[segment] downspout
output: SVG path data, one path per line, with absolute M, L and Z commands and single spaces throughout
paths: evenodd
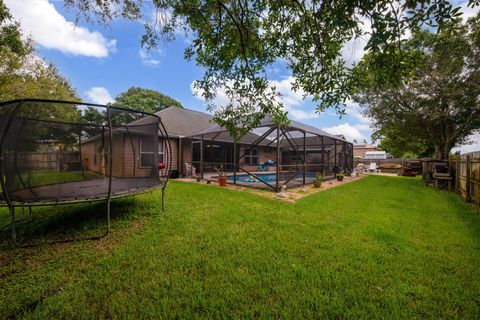
M 177 170 L 180 176 L 182 175 L 182 165 L 183 161 L 182 160 L 183 156 L 182 149 L 182 141 L 183 141 L 181 137 L 179 137 L 178 140 L 177 161 Z

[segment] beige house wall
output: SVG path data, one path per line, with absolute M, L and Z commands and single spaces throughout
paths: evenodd
M 141 136 L 130 136 L 120 133 L 113 136 L 112 155 L 112 175 L 115 177 L 146 177 L 152 174 L 153 167 L 142 167 L 140 159 L 141 141 Z M 102 170 L 101 155 L 101 139 L 98 139 L 82 143 L 82 158 L 84 163 L 84 167 L 89 171 L 105 174 L 108 172 L 108 158 Z M 172 170 L 177 170 L 178 156 L 178 139 L 170 139 L 172 162 Z M 165 144 L 164 149 L 164 162 L 168 162 L 169 155 Z M 104 147 L 109 148 L 108 145 Z
M 354 145 L 353 150 L 354 157 L 359 157 L 364 158 L 366 153 L 366 152 L 373 151 L 382 151 L 382 150 L 376 147 L 355 147 Z
M 192 163 L 193 158 L 192 149 L 192 140 L 190 139 L 182 139 L 182 155 L 181 155 L 183 159 L 180 160 L 180 169 L 179 171 L 181 175 L 185 175 L 187 174 L 186 169 L 185 162 L 190 163 Z

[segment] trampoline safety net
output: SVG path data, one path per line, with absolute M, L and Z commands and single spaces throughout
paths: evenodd
M 0 103 L 0 154 L 2 161 L 0 166 L 2 190 L 0 198 L 1 204 L 11 207 L 102 200 L 145 192 L 154 188 L 165 187 L 169 176 L 171 152 L 167 134 L 159 117 L 155 115 L 116 107 L 64 101 L 26 99 Z

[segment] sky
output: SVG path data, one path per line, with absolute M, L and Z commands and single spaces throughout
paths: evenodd
M 207 103 L 195 93 L 192 83 L 202 77 L 204 70 L 195 64 L 184 59 L 184 51 L 190 40 L 186 35 L 179 33 L 174 41 L 161 43 L 158 49 L 151 51 L 141 49 L 140 40 L 144 30 L 142 21 L 133 22 L 122 20 L 115 20 L 107 27 L 81 21 L 76 24 L 74 14 L 66 10 L 62 1 L 36 0 L 4 0 L 15 19 L 19 21 L 25 34 L 31 36 L 36 43 L 39 56 L 56 65 L 62 74 L 71 81 L 73 86 L 84 101 L 102 104 L 110 102 L 119 94 L 134 86 L 153 89 L 177 99 L 187 108 L 205 112 Z M 361 108 L 351 101 L 347 101 L 347 114 L 341 117 L 329 108 L 320 114 L 315 112 L 315 105 L 308 97 L 304 100 L 302 92 L 291 90 L 292 77 L 287 68 L 280 63 L 274 69 L 272 82 L 282 95 L 282 101 L 290 118 L 315 126 L 333 134 L 344 134 L 348 140 L 371 141 L 370 136 L 372 132 L 370 120 L 362 115 Z M 364 53 L 365 39 L 355 39 L 347 42 L 342 52 L 344 58 L 349 64 L 360 60 Z M 472 136 L 473 144 L 458 147 L 461 153 L 480 150 L 480 134 Z M 464 19 L 474 15 L 479 8 L 472 9 L 467 7 L 465 2 L 456 2 L 463 7 Z M 220 103 L 226 99 L 224 93 L 219 92 L 215 102 Z M 154 14 L 153 10 L 145 13 L 144 19 L 152 19 Z M 366 22 L 364 26 L 368 31 L 369 26 Z

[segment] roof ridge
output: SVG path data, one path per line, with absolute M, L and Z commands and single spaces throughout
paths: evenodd
M 175 108 L 181 110 L 185 110 L 194 112 L 203 114 L 208 116 L 213 117 L 211 114 L 204 112 L 188 108 L 182 107 L 182 108 L 174 106 L 170 106 L 170 107 L 157 111 L 155 114 L 168 110 L 172 108 Z

